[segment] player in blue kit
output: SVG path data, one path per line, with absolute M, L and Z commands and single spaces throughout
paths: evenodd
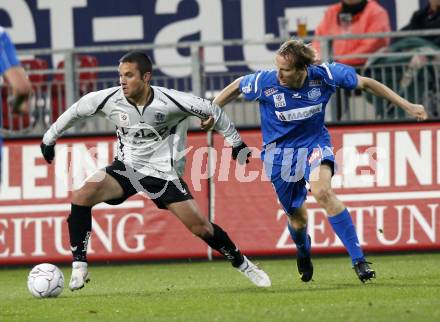
M 5 77 L 12 88 L 13 96 L 8 101 L 11 106 L 14 113 L 20 113 L 28 110 L 29 98 L 32 91 L 31 85 L 25 74 L 24 70 L 21 66 L 17 56 L 15 48 L 9 36 L 4 29 L 4 28 L 0 26 L 0 75 Z M 0 161 L 1 159 L 1 150 L 2 140 L 0 136 Z M 2 101 L 0 97 L 0 112 L 2 107 Z
M 350 255 L 354 270 L 362 283 L 375 277 L 375 272 L 366 260 L 358 239 L 349 211 L 337 197 L 331 188 L 331 179 L 335 170 L 335 160 L 330 135 L 324 124 L 324 119 L 326 106 L 337 87 L 348 89 L 361 89 L 388 100 L 419 120 L 425 120 L 427 115 L 423 106 L 409 102 L 384 85 L 372 79 L 358 75 L 352 67 L 338 63 L 315 65 L 315 50 L 298 40 L 289 40 L 281 45 L 275 56 L 276 70 L 261 71 L 238 78 L 220 92 L 213 101 L 221 107 L 243 94 L 246 100 L 258 100 L 260 108 L 263 149 L 261 156 L 267 173 L 275 189 L 277 195 L 288 217 L 288 228 L 297 248 L 297 266 L 303 282 L 311 281 L 313 274 L 313 267 L 311 259 L 311 242 L 307 232 L 307 211 L 304 204 L 307 193 L 306 182 L 310 183 L 310 191 L 320 206 L 326 210 L 330 224 Z M 212 125 L 212 119 L 202 122 L 202 129 L 209 129 Z
M 9 101 L 12 106 L 14 112 L 21 112 L 28 109 L 28 99 L 32 90 L 31 85 L 25 74 L 24 70 L 21 66 L 14 46 L 9 36 L 6 32 L 4 28 L 0 26 L 0 75 L 3 75 L 7 80 L 12 88 L 13 96 Z

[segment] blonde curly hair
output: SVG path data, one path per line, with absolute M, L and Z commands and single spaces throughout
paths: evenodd
M 283 43 L 277 51 L 277 55 L 285 57 L 287 59 L 292 60 L 292 63 L 295 68 L 300 69 L 304 68 L 309 65 L 316 63 L 318 61 L 317 56 L 316 50 L 308 44 L 306 44 L 301 40 L 293 39 L 287 41 Z

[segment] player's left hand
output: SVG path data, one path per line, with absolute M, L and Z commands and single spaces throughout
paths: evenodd
M 243 141 L 241 144 L 237 146 L 232 148 L 232 156 L 233 160 L 237 160 L 239 164 L 242 164 L 249 163 L 249 158 L 251 155 L 251 151 L 248 147 Z
M 40 148 L 43 156 L 47 163 L 51 164 L 55 156 L 55 148 L 54 150 L 55 145 L 47 145 L 43 143 L 41 143 Z
M 412 116 L 414 117 L 419 121 L 427 120 L 428 116 L 423 105 L 417 104 L 411 104 L 411 109 L 407 112 Z
M 201 120 L 201 129 L 205 131 L 208 131 L 213 129 L 214 125 L 214 118 L 213 116 L 209 116 L 209 118 L 205 120 Z

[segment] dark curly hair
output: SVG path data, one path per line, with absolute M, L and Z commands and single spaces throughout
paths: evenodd
M 136 63 L 140 72 L 141 76 L 148 72 L 151 73 L 152 71 L 152 62 L 149 56 L 146 54 L 140 51 L 131 51 L 126 54 L 120 58 L 119 62 L 121 63 L 125 63 L 127 62 L 132 63 Z

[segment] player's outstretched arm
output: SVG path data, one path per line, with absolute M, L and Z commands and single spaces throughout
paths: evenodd
M 56 140 L 80 118 L 78 114 L 78 102 L 77 102 L 64 112 L 50 127 L 45 133 L 42 140 L 40 147 L 42 154 L 47 163 L 51 163 L 55 156 L 55 151 L 54 147 L 56 143 Z
M 239 134 L 234 125 L 225 112 L 216 104 L 210 103 L 208 108 L 210 117 L 212 117 L 214 121 L 214 129 L 218 132 L 223 135 L 225 139 L 232 147 L 232 156 L 233 160 L 237 160 L 240 164 L 249 163 L 249 157 L 251 156 L 251 152 L 247 145 L 243 142 Z
M 222 107 L 234 100 L 241 94 L 239 90 L 239 85 L 243 77 L 239 77 L 227 86 L 214 98 L 213 103 L 221 107 Z M 201 120 L 201 129 L 206 131 L 212 130 L 214 126 L 214 117 L 210 117 L 205 120 Z
M 243 78 L 244 77 L 240 77 L 235 80 L 227 86 L 214 98 L 213 103 L 218 105 L 218 106 L 222 107 L 234 100 L 241 94 L 239 88 L 240 83 Z
M 61 137 L 64 132 L 75 124 L 79 120 L 93 115 L 96 111 L 95 97 L 97 92 L 93 92 L 88 94 L 75 103 L 62 114 L 59 117 L 50 127 L 45 133 L 40 146 L 42 154 L 47 163 L 51 163 L 55 156 L 54 146 L 58 138 Z
M 233 160 L 237 160 L 240 164 L 248 163 L 251 155 L 251 151 L 243 141 L 231 120 L 229 118 L 227 114 L 216 104 L 208 100 L 191 95 L 187 95 L 181 98 L 181 103 L 187 108 L 189 113 L 198 117 L 202 120 L 212 119 L 214 129 L 223 136 L 227 143 L 232 146 L 232 156 Z
M 419 121 L 426 120 L 428 116 L 423 105 L 419 104 L 414 104 L 405 99 L 399 95 L 391 89 L 385 85 L 371 78 L 358 75 L 357 74 L 358 82 L 357 88 L 363 90 L 370 92 L 376 96 L 381 97 L 398 106 L 404 110 L 410 115 L 414 117 Z
M 21 113 L 25 112 L 29 110 L 29 98 L 32 92 L 31 84 L 26 75 L 23 67 L 19 66 L 14 66 L 6 71 L 4 75 L 8 81 L 11 85 L 13 92 L 13 96 L 9 102 L 11 104 L 13 113 Z

